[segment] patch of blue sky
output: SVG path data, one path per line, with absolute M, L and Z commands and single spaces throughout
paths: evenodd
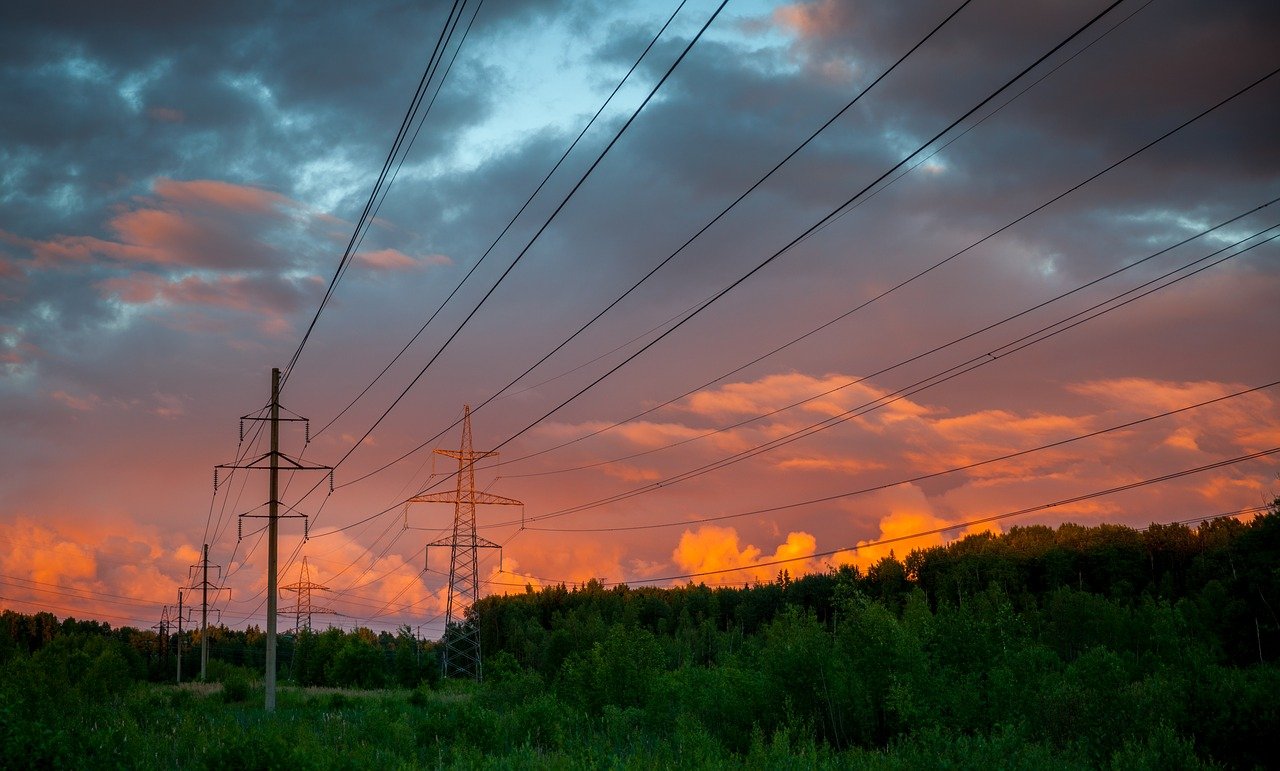
M 129 73 L 119 80 L 116 91 L 133 113 L 141 113 L 147 106 L 145 99 L 145 91 L 147 87 L 167 74 L 172 66 L 172 61 L 168 59 L 159 59 L 146 69 Z
M 0 146 L 0 203 L 5 204 L 28 198 L 28 193 L 25 184 L 30 172 L 37 166 L 40 156 L 32 151 Z
M 527 29 L 510 30 L 477 43 L 462 54 L 491 64 L 500 74 L 490 112 L 478 122 L 461 130 L 449 156 L 416 168 L 413 175 L 429 178 L 437 175 L 468 172 L 525 145 L 531 136 L 548 133 L 573 137 L 631 66 L 628 61 L 601 62 L 598 47 L 584 41 L 572 19 L 550 18 L 536 41 L 531 41 Z M 617 129 L 643 100 L 674 57 L 702 25 L 716 4 L 687 4 L 643 64 L 622 87 L 602 116 L 599 134 Z M 790 67 L 779 53 L 788 45 L 788 37 L 780 31 L 762 33 L 742 22 L 768 17 L 772 4 L 756 1 L 744 3 L 731 14 L 728 8 L 705 33 L 704 40 L 722 43 L 741 50 L 742 61 L 774 71 Z M 636 41 L 643 40 L 658 29 L 671 9 L 665 8 L 656 13 L 653 4 L 614 4 L 605 11 L 606 17 L 597 23 L 606 35 L 625 26 L 637 30 Z M 679 69 L 666 85 L 664 89 L 678 87 Z M 661 89 L 649 104 L 661 103 L 664 95 Z M 689 56 L 699 55 L 696 46 Z
M 1214 224 L 1211 220 L 1203 215 L 1165 209 L 1148 209 L 1143 211 L 1118 213 L 1111 216 L 1116 222 L 1133 224 L 1143 226 L 1152 226 L 1143 237 L 1143 243 L 1153 246 L 1165 245 L 1174 237 L 1183 237 L 1206 230 Z M 1247 225 L 1236 224 L 1216 230 L 1203 236 L 1201 240 L 1206 243 L 1222 246 L 1235 243 L 1255 232 L 1257 228 L 1251 228 Z
M 81 50 L 77 49 L 70 52 L 64 57 L 56 59 L 37 68 L 36 73 L 43 76 L 55 78 L 64 78 L 72 81 L 85 82 L 97 84 L 109 84 L 112 79 L 112 74 L 110 69 L 100 62 L 89 57 Z

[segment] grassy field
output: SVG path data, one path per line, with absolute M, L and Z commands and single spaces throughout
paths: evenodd
M 381 768 L 805 768 L 912 769 L 921 767 L 1063 769 L 1095 767 L 1084 754 L 1029 741 L 1014 730 L 997 729 L 987 736 L 954 735 L 934 730 L 920 732 L 883 750 L 849 749 L 838 752 L 813 740 L 811 735 L 785 726 L 767 737 L 757 730 L 745 752 L 729 752 L 700 721 L 686 719 L 663 725 L 642 709 L 607 707 L 594 717 L 566 706 L 549 692 L 518 697 L 503 688 L 451 683 L 441 690 L 357 690 L 281 687 L 275 715 L 263 712 L 261 689 L 192 684 L 182 686 L 136 683 L 121 692 L 97 700 L 65 699 L 54 693 L 29 701 L 23 716 L 6 709 L 4 754 L 6 767 L 117 767 L 278 769 Z M 1124 744 L 1109 760 L 1113 768 L 1202 768 L 1189 743 L 1164 730 L 1142 742 Z M 56 714 L 42 710 L 59 705 Z

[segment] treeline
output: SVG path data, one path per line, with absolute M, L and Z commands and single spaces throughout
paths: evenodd
M 573 591 L 560 586 L 483 599 L 474 607 L 490 678 L 529 696 L 552 688 L 560 701 L 587 714 L 630 709 L 653 730 L 684 723 L 698 724 L 731 752 L 746 752 L 759 736 L 783 735 L 832 749 L 890 747 L 927 736 L 999 738 L 1102 766 L 1130 747 L 1141 756 L 1208 760 L 1246 767 L 1275 763 L 1274 735 L 1280 714 L 1272 695 L 1280 685 L 1280 620 L 1273 609 L 1280 600 L 1280 512 L 1274 510 L 1247 523 L 1225 518 L 1194 527 L 1161 524 L 1142 531 L 1120 526 L 1019 527 L 882 560 L 864 573 L 852 568 L 749 587 L 606 588 L 594 582 Z
M 1207 521 L 1194 528 L 1183 524 L 1155 525 L 1143 530 L 1107 524 L 1091 527 L 1077 525 L 1014 527 L 1004 534 L 973 534 L 951 544 L 911 552 L 903 561 L 888 555 L 864 573 L 852 567 L 792 579 L 784 569 L 774 581 L 745 588 L 693 585 L 671 588 L 604 587 L 595 580 L 572 590 L 562 585 L 481 599 L 472 610 L 487 654 L 505 650 L 521 665 L 553 678 L 571 653 L 590 650 L 614 626 L 646 630 L 662 641 L 665 655 L 674 665 L 709 664 L 757 634 L 784 611 L 799 610 L 830 628 L 850 593 L 877 603 L 900 618 L 913 595 L 934 613 L 962 607 L 994 590 L 1030 622 L 1064 603 L 1107 601 L 1115 608 L 1130 611 L 1157 604 L 1177 610 L 1200 640 L 1225 662 L 1240 666 L 1280 658 L 1280 623 L 1275 608 L 1280 599 L 1280 512 L 1274 511 L 1246 523 L 1228 517 Z M 1080 629 L 1095 629 L 1106 620 L 1096 617 L 1042 631 L 1078 654 L 1083 643 L 1075 639 Z
M 881 560 L 865 572 L 849 568 L 744 587 L 607 588 L 596 582 L 483 598 L 470 611 L 485 653 L 483 686 L 440 684 L 434 644 L 415 640 L 406 626 L 397 634 L 332 629 L 281 638 L 280 678 L 293 684 L 415 688 L 351 717 L 350 747 L 381 747 L 373 726 L 396 714 L 392 761 L 441 765 L 504 758 L 527 766 L 600 765 L 616 758 L 646 766 L 735 764 L 861 767 L 1193 767 L 1216 764 L 1245 768 L 1274 766 L 1280 645 L 1280 505 L 1246 524 L 1226 518 L 1194 526 L 1021 527 Z M 172 679 L 174 653 L 152 632 L 5 611 L 0 625 L 0 748 L 35 758 L 59 758 L 65 747 L 97 747 L 69 725 L 111 722 L 135 759 L 166 745 L 150 733 L 158 723 L 148 710 L 180 715 L 186 701 L 154 702 L 136 681 Z M 302 760 L 300 747 L 326 747 L 331 711 L 354 708 L 336 693 L 319 714 L 299 701 L 287 741 L 265 722 L 241 738 L 273 766 Z M 241 706 L 262 665 L 262 633 L 218 628 L 210 631 L 213 679 L 227 682 L 222 698 Z M 198 646 L 190 638 L 183 665 L 192 678 L 198 670 Z M 220 717 L 232 739 L 245 712 Z M 218 744 L 192 750 L 216 758 Z
M 181 635 L 127 627 L 113 628 L 108 623 L 67 618 L 62 621 L 48 611 L 29 615 L 6 610 L 0 612 L 0 665 L 19 655 L 41 661 L 57 659 L 60 667 L 83 670 L 83 656 L 104 656 L 122 662 L 130 679 L 157 682 L 174 682 L 178 673 L 177 657 L 181 655 L 183 679 L 196 680 L 200 671 L 200 630 L 187 630 Z M 414 687 L 423 681 L 437 682 L 439 673 L 434 643 L 417 639 L 406 625 L 393 634 L 360 628 L 348 632 L 334 627 L 323 631 L 284 631 L 279 635 L 277 649 L 278 673 L 283 680 L 305 686 L 362 687 Z M 219 625 L 208 627 L 211 679 L 220 682 L 229 677 L 260 677 L 265 664 L 265 635 L 257 625 L 239 631 Z M 66 664 L 68 658 L 75 658 L 76 664 Z

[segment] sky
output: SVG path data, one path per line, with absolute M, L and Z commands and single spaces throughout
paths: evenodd
M 1280 233 L 1280 75 L 1280 7 L 1268 2 L 946 2 L 728 1 L 662 2 L 467 2 L 378 198 L 377 216 L 362 216 L 453 3 L 5 3 L 0 19 L 0 467 L 0 606 L 149 627 L 183 587 L 208 542 L 223 624 L 265 624 L 267 473 L 212 470 L 267 451 L 253 421 L 270 398 L 270 369 L 290 364 L 280 402 L 312 422 L 282 424 L 282 450 L 307 464 L 335 466 L 333 493 L 322 471 L 284 476 L 285 519 L 281 525 L 281 584 L 296 582 L 305 556 L 318 605 L 337 612 L 312 624 L 442 633 L 449 551 L 424 544 L 449 536 L 451 505 L 403 502 L 417 492 L 452 490 L 457 462 L 430 450 L 459 448 L 463 405 L 472 405 L 474 448 L 500 452 L 476 464 L 477 487 L 525 505 L 478 507 L 479 534 L 503 547 L 480 552 L 482 594 L 561 582 L 742 584 L 896 556 L 986 530 L 1067 522 L 1144 526 L 1254 508 L 1276 497 L 1280 424 Z M 627 79 L 537 195 L 529 198 L 625 75 Z M 321 314 L 316 313 L 355 232 L 360 240 Z

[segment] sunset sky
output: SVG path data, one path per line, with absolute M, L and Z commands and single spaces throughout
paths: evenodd
M 309 542 L 296 519 L 281 524 L 281 584 L 296 581 L 302 555 L 327 591 L 314 600 L 341 613 L 313 623 L 441 633 L 449 554 L 422 546 L 447 532 L 450 506 L 400 504 L 420 489 L 451 489 L 453 461 L 429 450 L 458 447 L 463 404 L 472 405 L 475 448 L 501 451 L 477 469 L 479 487 L 526 506 L 480 508 L 480 534 L 506 546 L 480 555 L 486 593 L 554 582 L 683 582 L 689 573 L 710 584 L 741 583 L 850 563 L 866 566 L 890 550 L 859 544 L 945 528 L 943 532 L 891 544 L 897 556 L 977 530 L 1025 524 L 1169 522 L 1256 507 L 1277 495 L 1280 455 L 1268 455 L 974 527 L 964 523 L 1280 448 L 1280 278 L 1280 54 L 1280 4 L 1126 0 L 920 153 L 918 149 L 1108 7 L 1110 2 L 970 2 L 776 173 L 612 310 L 496 399 L 482 405 L 662 262 L 917 44 L 963 2 L 730 1 L 614 144 L 610 144 L 720 2 L 469 2 L 426 96 L 434 99 L 367 232 L 289 375 L 281 402 L 312 425 L 284 424 L 283 449 L 310 464 L 336 465 L 334 494 L 320 473 L 287 478 L 284 504 L 311 517 Z M 288 365 L 337 268 L 453 5 L 449 3 L 15 3 L 0 13 L 0 606 L 148 627 L 175 598 L 204 542 L 223 571 L 222 622 L 239 628 L 265 620 L 265 521 L 235 515 L 265 513 L 266 473 L 234 474 L 213 494 L 213 466 L 265 451 L 237 424 L 269 401 L 270 369 Z M 678 7 L 673 21 L 543 190 L 401 359 L 344 413 L 470 271 Z M 777 253 L 773 260 L 560 410 L 534 423 Z M 1211 404 L 996 463 L 936 474 L 1214 400 Z M 519 256 L 520 260 L 411 389 L 405 390 Z M 796 247 L 778 252 L 839 209 Z

